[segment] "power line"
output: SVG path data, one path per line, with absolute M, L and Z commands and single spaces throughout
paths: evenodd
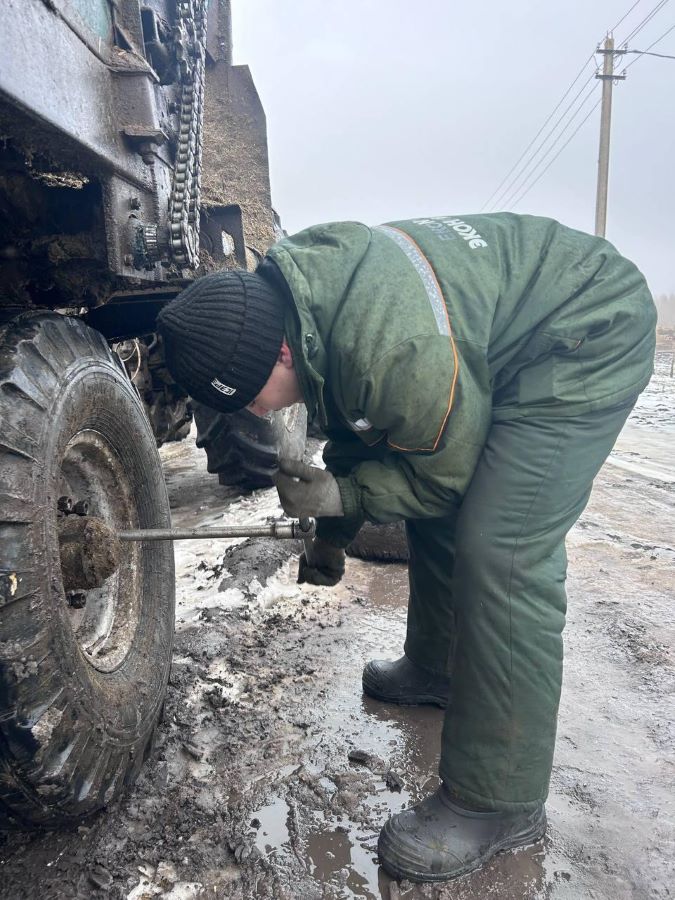
M 620 42 L 623 45 L 627 45 L 654 17 L 670 0 L 661 0 L 634 29 L 624 40 Z
M 655 15 L 667 4 L 668 0 L 661 0 L 638 24 L 623 41 L 619 43 L 626 45 L 641 31 L 642 31 Z
M 624 15 L 609 31 L 610 34 L 614 32 L 623 22 L 630 14 L 639 4 L 642 0 L 637 0 Z
M 526 176 L 507 197 L 504 204 L 505 208 L 514 203 L 514 198 L 518 197 L 517 203 L 537 182 L 577 132 L 577 128 L 540 175 L 533 182 L 532 179 L 538 170 L 556 148 L 560 141 L 575 121 L 595 92 L 599 87 L 599 82 L 596 82 L 581 103 L 553 143 Z M 597 107 L 599 100 L 593 108 Z M 588 116 L 581 123 L 587 120 Z
M 554 150 L 593 94 L 599 86 L 596 81 L 574 111 L 569 119 L 552 143 L 539 159 L 533 158 L 534 163 L 532 167 L 522 172 L 518 179 L 512 182 L 508 190 L 503 196 L 503 206 L 506 207 L 528 182 Z M 562 117 L 556 124 L 556 129 L 564 122 Z M 547 137 L 547 141 L 553 135 L 553 131 Z M 543 148 L 543 143 L 539 149 Z
M 675 30 L 675 25 L 673 25 L 658 38 L 654 41 L 643 51 L 627 51 L 629 52 L 633 52 L 640 55 L 626 66 L 626 71 L 637 62 L 642 55 L 651 55 L 658 56 L 662 54 L 650 54 L 649 51 L 671 33 Z M 667 58 L 674 58 L 672 57 L 664 57 Z
M 547 137 L 526 162 L 522 168 L 509 183 L 509 179 L 519 166 L 524 158 L 540 136 L 570 93 L 594 57 L 592 53 L 585 62 L 563 95 L 530 142 L 493 192 L 483 205 L 481 211 L 492 204 L 493 209 L 499 203 L 502 198 L 521 177 L 531 161 L 545 144 L 550 136 L 556 129 L 568 111 L 570 106 L 562 115 L 553 127 Z M 619 27 L 630 14 L 639 4 L 642 0 L 636 0 L 626 12 L 613 27 L 612 31 Z M 586 85 L 591 81 L 593 76 L 590 76 L 580 92 L 576 95 L 575 100 L 579 97 Z M 661 0 L 661 5 L 669 1 Z
M 593 72 L 584 83 L 550 129 L 543 139 L 532 152 L 524 164 L 497 198 L 493 204 L 493 209 L 503 202 L 505 197 L 514 195 L 513 189 L 515 184 L 515 192 L 519 191 L 523 184 L 528 178 L 531 173 L 528 169 L 539 153 L 549 142 L 569 112 L 586 89 L 595 76 Z M 534 162 L 534 170 L 538 168 L 539 162 Z M 582 107 L 586 101 L 586 97 L 581 102 Z M 550 149 L 544 154 L 544 158 L 548 155 Z M 559 136 L 555 139 L 553 147 L 558 140 Z M 566 126 L 562 133 L 566 131 L 568 126 Z M 572 119 L 576 116 L 574 112 Z M 595 84 L 591 91 L 595 89 Z
M 584 73 L 595 54 L 591 54 L 545 121 L 498 186 L 481 208 L 481 211 L 490 205 L 493 210 L 499 205 L 505 206 L 512 201 L 514 196 L 525 186 L 525 190 L 519 195 L 515 203 L 519 202 L 543 176 L 587 120 L 600 102 L 596 104 L 534 181 L 530 181 L 540 167 L 555 149 L 564 135 L 576 119 L 597 87 L 597 83 L 583 98 L 567 122 L 548 148 L 537 161 L 537 157 L 551 140 L 594 77 L 595 73 L 590 76 L 549 130 L 543 139 L 526 159 L 528 153 L 545 130 Z M 616 56 L 628 52 L 636 54 L 636 58 L 627 66 L 626 70 L 637 61 L 641 55 L 652 55 L 673 58 L 662 54 L 649 54 L 650 49 L 675 29 L 675 24 L 644 51 L 628 51 L 624 46 L 634 37 L 665 7 L 669 0 L 660 0 L 633 29 L 623 43 L 624 49 L 617 52 Z M 614 32 L 638 6 L 641 0 L 636 0 L 608 33 Z
M 598 107 L 602 101 L 601 97 L 590 110 L 574 131 L 546 166 L 534 180 L 530 182 L 515 200 L 511 204 L 514 209 L 535 186 L 547 172 Z M 665 58 L 675 58 L 671 56 L 667 56 L 663 54 L 650 54 L 649 52 L 652 47 L 656 45 L 675 30 L 674 24 L 659 37 L 649 45 L 645 51 L 626 51 L 642 55 L 650 55 L 665 56 Z M 625 68 L 626 69 L 633 65 L 639 60 L 639 56 Z M 579 114 L 580 108 L 574 117 Z M 582 106 L 587 101 L 583 100 Z M 542 159 L 539 164 L 544 161 Z
M 510 193 L 514 185 L 521 181 L 524 174 L 527 177 L 526 173 L 532 161 L 542 149 L 548 143 L 560 124 L 564 121 L 565 117 L 586 89 L 595 76 L 595 72 L 593 72 L 582 85 L 565 109 L 558 117 L 553 126 L 535 148 L 503 190 L 495 200 L 492 205 L 493 209 L 500 204 L 505 196 Z M 537 138 L 544 129 L 545 124 L 539 131 Z M 547 118 L 547 123 L 551 120 L 553 113 Z M 535 142 L 532 140 L 527 149 Z M 508 179 L 505 178 L 502 184 Z M 559 103 L 556 110 L 560 105 Z
M 544 130 L 573 88 L 589 64 L 594 59 L 594 54 L 591 54 L 584 64 L 563 95 L 558 103 L 541 126 L 539 130 L 524 150 L 506 175 L 481 208 L 480 212 L 487 207 L 498 193 L 525 156 Z M 592 76 L 586 83 L 591 80 Z
M 597 108 L 601 102 L 601 98 L 600 98 L 561 148 L 534 182 L 532 182 L 522 194 L 517 198 L 513 204 L 514 208 L 526 196 L 544 175 L 560 155 Z

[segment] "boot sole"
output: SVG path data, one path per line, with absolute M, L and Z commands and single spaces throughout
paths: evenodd
M 389 694 L 379 689 L 378 682 L 370 679 L 370 673 L 367 666 L 362 677 L 362 683 L 363 691 L 370 697 L 376 700 L 405 706 L 426 705 L 435 705 L 445 709 L 448 704 L 448 697 L 432 693 L 422 693 L 411 695 Z
M 399 881 L 405 879 L 415 883 L 432 883 L 453 880 L 481 868 L 494 856 L 502 852 L 531 845 L 538 842 L 544 837 L 547 823 L 545 811 L 543 809 L 541 818 L 526 830 L 505 840 L 491 848 L 490 852 L 480 857 L 463 867 L 445 872 L 434 873 L 409 870 L 380 859 L 381 864 L 389 876 Z
M 447 708 L 449 702 L 447 698 L 429 694 L 422 694 L 411 696 L 401 697 L 403 696 L 388 695 L 368 686 L 363 682 L 363 689 L 364 693 L 375 700 L 402 706 L 433 705 L 437 706 L 443 709 Z

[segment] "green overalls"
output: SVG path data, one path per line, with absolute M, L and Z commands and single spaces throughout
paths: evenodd
M 405 519 L 410 549 L 410 596 L 405 654 L 424 668 L 452 674 L 452 699 L 444 725 L 440 775 L 465 801 L 496 809 L 525 807 L 547 797 L 562 673 L 562 634 L 565 618 L 565 536 L 586 505 L 594 478 L 612 446 L 636 398 L 651 378 L 656 312 L 642 274 L 607 242 L 542 218 L 497 214 L 414 219 L 373 228 L 351 222 L 315 226 L 273 246 L 258 272 L 281 283 L 288 295 L 287 332 L 310 416 L 317 416 L 329 438 L 323 458 L 338 479 L 346 517 L 319 521 L 318 534 L 338 546 L 346 546 L 365 519 L 378 523 Z

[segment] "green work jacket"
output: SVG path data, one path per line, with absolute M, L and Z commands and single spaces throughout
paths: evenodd
M 550 219 L 503 213 L 414 219 L 371 228 L 355 221 L 319 225 L 284 239 L 270 249 L 258 272 L 280 282 L 289 300 L 286 329 L 310 417 L 317 417 L 329 438 L 323 459 L 338 478 L 345 512 L 345 519 L 321 520 L 319 534 L 336 545 L 346 545 L 365 519 L 378 523 L 446 515 L 461 501 L 470 481 L 492 422 L 520 416 L 569 416 L 619 405 L 636 396 L 648 383 L 653 367 L 655 310 L 642 273 L 607 241 L 568 228 Z

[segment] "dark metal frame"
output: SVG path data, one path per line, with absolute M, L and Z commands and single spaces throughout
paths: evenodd
M 147 23 L 152 20 L 171 21 L 172 0 L 116 0 L 91 0 L 109 6 L 112 26 L 106 38 L 88 31 L 70 0 L 4 0 L 0 18 L 0 105 L 4 110 L 2 131 L 19 146 L 25 141 L 32 152 L 39 141 L 41 151 L 82 172 L 94 171 L 103 188 L 103 207 L 109 271 L 117 275 L 157 282 L 176 275 L 160 264 L 138 259 L 135 239 L 139 225 L 150 224 L 166 228 L 172 179 L 173 147 L 178 122 L 176 114 L 177 84 L 162 84 L 159 75 L 145 57 L 142 11 Z

